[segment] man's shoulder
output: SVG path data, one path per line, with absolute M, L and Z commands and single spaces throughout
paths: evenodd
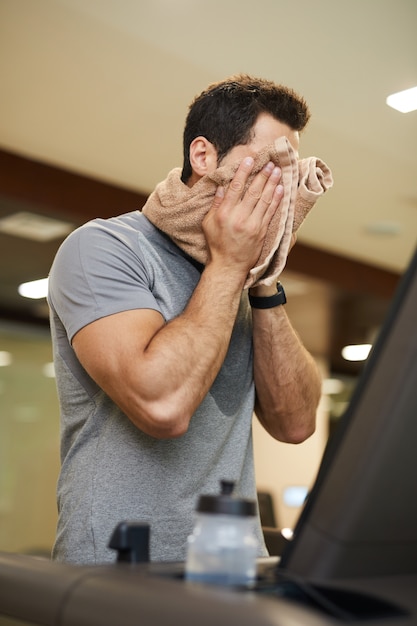
M 61 246 L 60 253 L 64 250 L 68 251 L 77 249 L 82 254 L 83 250 L 87 251 L 96 248 L 103 253 L 107 250 L 113 248 L 113 244 L 120 242 L 126 245 L 133 245 L 137 243 L 138 238 L 138 234 L 142 234 L 147 238 L 154 235 L 155 227 L 138 211 L 131 212 L 108 218 L 95 218 L 81 225 L 69 234 Z
M 90 235 L 96 233 L 113 234 L 122 233 L 126 234 L 130 232 L 134 234 L 142 231 L 146 231 L 147 227 L 147 219 L 138 211 L 133 211 L 126 213 L 111 217 L 105 218 L 98 217 L 87 222 L 74 231 L 72 235 L 76 234 L 81 237 L 83 236 L 85 232 Z
M 150 242 L 175 248 L 176 246 L 167 235 L 159 229 L 143 214 L 138 210 L 108 218 L 96 218 L 88 222 L 72 233 L 77 235 L 82 238 L 85 234 L 88 236 L 105 236 L 120 237 L 124 240 L 134 239 L 136 242 L 138 239 L 138 235 Z

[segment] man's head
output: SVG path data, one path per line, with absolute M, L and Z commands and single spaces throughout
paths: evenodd
M 253 139 L 253 129 L 259 117 L 262 113 L 272 117 L 294 131 L 302 131 L 309 120 L 310 114 L 305 100 L 291 89 L 273 82 L 244 75 L 238 75 L 211 85 L 191 102 L 184 130 L 183 140 L 184 158 L 182 176 L 183 182 L 188 182 L 193 172 L 190 160 L 190 146 L 197 137 L 204 137 L 216 149 L 218 165 L 235 146 L 250 144 Z

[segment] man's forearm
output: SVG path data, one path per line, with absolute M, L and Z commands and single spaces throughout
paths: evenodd
M 302 344 L 298 336 L 292 327 L 283 306 L 268 309 L 253 309 L 254 373 L 257 398 L 255 410 L 258 418 L 269 433 L 278 440 L 293 443 L 302 442 L 314 432 L 316 412 L 321 393 L 321 378 L 315 361 Z
M 242 278 L 235 279 L 229 275 L 208 268 L 205 269 L 190 301 L 182 314 L 161 328 L 152 339 L 144 353 L 144 359 L 141 366 L 142 372 L 146 368 L 147 390 L 142 389 L 140 394 L 158 403 L 166 415 L 180 413 L 177 418 L 180 432 L 187 429 L 189 420 L 209 390 L 221 367 L 227 352 L 240 301 Z

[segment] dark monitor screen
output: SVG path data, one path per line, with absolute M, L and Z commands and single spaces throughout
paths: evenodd
M 326 449 L 316 480 L 294 530 L 294 536 L 285 549 L 278 567 L 311 580 L 320 580 L 417 573 L 417 250 L 410 265 L 401 280 L 382 329 L 363 369 L 350 403 Z

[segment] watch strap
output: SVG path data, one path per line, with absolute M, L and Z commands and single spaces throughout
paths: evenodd
M 273 308 L 284 304 L 287 302 L 286 295 L 282 285 L 279 281 L 277 284 L 277 293 L 270 296 L 253 296 L 249 294 L 249 301 L 252 308 L 265 309 Z

